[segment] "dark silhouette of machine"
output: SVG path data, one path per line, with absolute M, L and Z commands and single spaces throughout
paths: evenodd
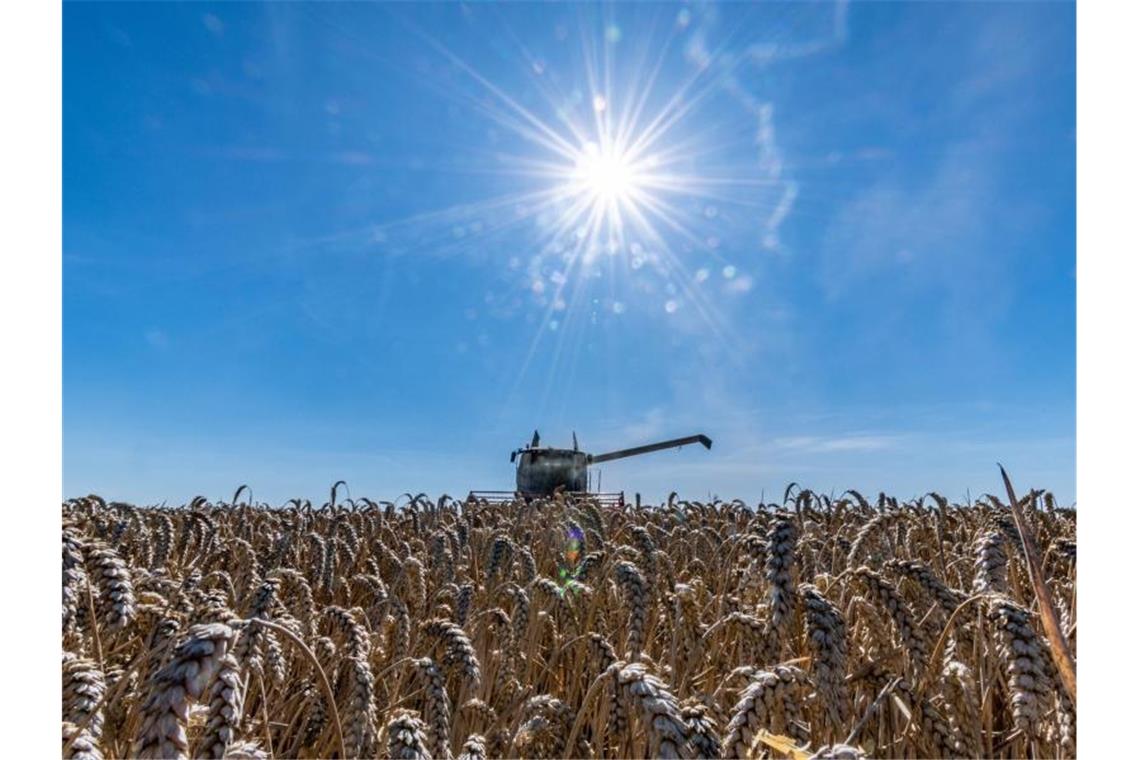
M 518 493 L 529 495 L 551 495 L 560 487 L 569 492 L 584 492 L 589 490 L 589 465 L 639 455 L 670 448 L 676 448 L 699 442 L 707 449 L 711 447 L 712 440 L 701 434 L 595 455 L 579 450 L 576 434 L 573 435 L 573 449 L 565 449 L 541 446 L 537 429 L 529 446 L 511 452 L 511 462 L 517 462 L 516 485 Z
M 670 448 L 677 448 L 698 442 L 708 450 L 713 443 L 707 436 L 700 434 L 595 455 L 580 451 L 575 433 L 573 437 L 573 447 L 569 449 L 541 446 L 539 433 L 536 429 L 530 444 L 511 453 L 510 461 L 517 464 L 515 492 L 472 492 L 471 498 L 497 500 L 519 496 L 527 498 L 553 495 L 559 489 L 570 494 L 590 492 L 590 465 L 639 455 Z M 624 501 L 622 494 L 594 494 L 609 498 Z

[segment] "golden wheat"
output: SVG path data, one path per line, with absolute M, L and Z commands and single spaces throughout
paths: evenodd
M 139 508 L 90 496 L 63 504 L 62 737 L 65 757 L 370 757 L 401 758 L 592 757 L 1074 757 L 1076 704 L 1061 680 L 1057 654 L 1040 618 L 1041 598 L 1009 507 L 992 496 L 964 505 L 937 496 L 904 503 L 881 494 L 876 505 L 852 491 L 836 499 L 790 488 L 782 505 L 670 500 L 665 506 L 605 506 L 582 496 L 493 504 L 405 495 L 400 503 L 339 500 L 318 508 L 298 499 L 282 508 L 195 500 L 182 508 Z M 1076 516 L 1036 490 L 1021 500 L 1022 525 L 1042 548 L 1040 571 L 1069 647 L 1076 646 Z

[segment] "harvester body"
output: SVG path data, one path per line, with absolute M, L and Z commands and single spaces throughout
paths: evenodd
M 531 445 L 512 451 L 511 461 L 516 463 L 516 492 L 525 496 L 548 496 L 560 489 L 570 493 L 588 492 L 589 486 L 589 465 L 639 455 L 670 448 L 677 448 L 694 443 L 700 443 L 708 450 L 713 442 L 707 436 L 700 434 L 594 455 L 579 450 L 575 434 L 573 449 L 541 447 L 539 435 L 535 430 Z

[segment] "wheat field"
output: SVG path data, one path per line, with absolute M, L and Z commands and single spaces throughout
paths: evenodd
M 790 487 L 782 504 L 670 501 L 656 506 L 612 507 L 581 499 L 487 504 L 405 495 L 398 504 L 336 498 L 336 487 L 320 509 L 298 500 L 278 509 L 241 499 L 215 504 L 199 498 L 180 508 L 141 508 L 88 496 L 63 503 L 62 736 L 64 757 L 365 758 L 757 758 L 1074 757 L 1075 707 L 1062 683 L 1010 503 L 991 497 L 956 505 L 935 494 L 910 502 L 849 492 L 835 499 Z M 1072 652 L 1076 646 L 1076 515 L 1036 490 L 1020 501 L 1025 521 L 1039 546 L 1040 574 Z

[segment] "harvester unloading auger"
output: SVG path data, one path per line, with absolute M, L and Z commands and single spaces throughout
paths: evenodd
M 472 492 L 470 498 L 500 500 L 509 497 L 533 498 L 550 496 L 560 490 L 569 494 L 590 493 L 590 465 L 649 453 L 665 449 L 678 448 L 698 442 L 707 449 L 711 449 L 712 441 L 707 435 L 700 434 L 599 454 L 590 454 L 579 450 L 576 433 L 573 437 L 573 448 L 569 449 L 540 446 L 540 435 L 536 429 L 530 445 L 511 452 L 510 461 L 517 464 L 515 492 Z M 624 501 L 623 494 L 590 494 L 608 500 Z

